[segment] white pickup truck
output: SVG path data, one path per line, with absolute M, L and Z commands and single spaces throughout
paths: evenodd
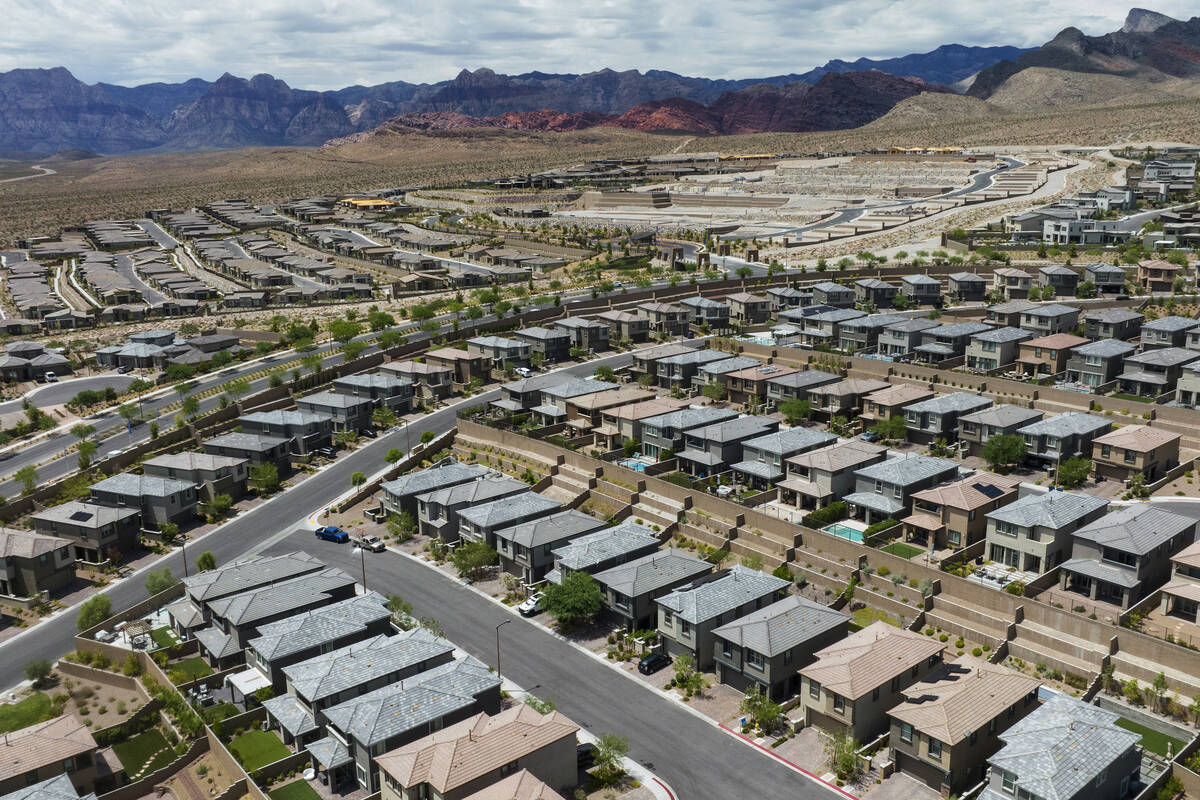
M 374 535 L 363 535 L 352 537 L 351 542 L 359 548 L 373 552 L 383 552 L 386 548 L 384 542 Z

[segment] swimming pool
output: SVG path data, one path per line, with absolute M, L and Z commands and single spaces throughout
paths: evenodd
M 638 472 L 643 472 L 647 465 L 646 463 L 637 459 L 629 458 L 621 459 L 616 462 L 619 465 Z
M 863 532 L 855 528 L 837 523 L 835 523 L 824 528 L 823 530 L 834 535 L 854 542 L 863 543 Z
M 776 344 L 774 337 L 759 337 L 746 335 L 744 336 L 736 337 L 736 341 L 746 342 L 768 347 L 773 346 Z

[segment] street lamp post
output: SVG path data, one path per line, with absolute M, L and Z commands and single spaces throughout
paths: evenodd
M 359 532 L 360 536 L 359 547 L 360 555 L 362 584 L 365 592 L 367 585 L 365 574 L 365 549 L 361 539 L 362 535 L 361 528 Z
M 501 668 L 500 632 L 500 628 L 509 623 L 513 620 L 504 620 L 496 626 L 496 671 L 498 679 L 502 681 Z

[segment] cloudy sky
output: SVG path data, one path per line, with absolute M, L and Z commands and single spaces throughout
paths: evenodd
M 323 89 L 396 80 L 431 82 L 451 78 L 461 69 L 492 68 L 499 72 L 583 72 L 599 69 L 663 69 L 694 76 L 740 78 L 802 72 L 831 58 L 888 57 L 930 50 L 942 43 L 1036 46 L 1071 24 L 1092 35 L 1120 28 L 1131 0 L 1091 0 L 1087 4 L 1060 0 L 1009 0 L 1002 4 L 980 0 L 701 0 L 375 0 L 207 0 L 183 3 L 161 0 L 0 0 L 5 30 L 0 35 L 0 68 L 67 66 L 79 79 L 129 85 L 201 77 L 212 80 L 227 71 L 243 77 L 266 71 L 296 87 Z M 1195 4 L 1181 0 L 1162 0 L 1154 8 L 1181 19 L 1190 16 Z

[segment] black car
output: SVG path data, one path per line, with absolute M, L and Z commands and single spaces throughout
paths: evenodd
M 663 653 L 653 652 L 642 657 L 638 664 L 638 671 L 646 676 L 655 673 L 671 664 L 671 659 Z
M 582 743 L 577 746 L 577 764 L 579 770 L 589 770 L 595 763 L 595 745 L 591 743 Z

